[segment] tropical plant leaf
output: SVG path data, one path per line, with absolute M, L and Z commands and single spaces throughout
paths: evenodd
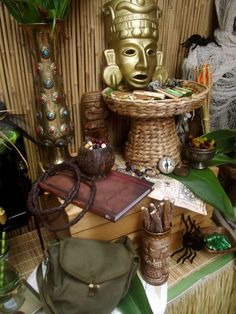
M 55 25 L 55 20 L 60 19 L 64 20 L 67 17 L 71 0 L 0 0 L 5 5 L 9 12 L 18 22 L 22 24 L 33 23 L 41 23 L 48 22 L 47 19 L 51 20 L 53 24 L 52 28 L 54 29 Z
M 189 175 L 185 177 L 181 177 L 173 174 L 169 174 L 169 176 L 181 182 L 200 198 L 205 202 L 211 205 L 216 209 L 220 211 L 223 215 L 232 220 L 236 222 L 236 215 L 234 209 L 230 200 L 224 190 L 217 177 L 213 173 L 210 169 L 197 170 L 195 169 L 190 169 Z
M 22 10 L 23 22 L 24 23 L 38 23 L 42 20 L 41 19 L 40 13 L 37 6 L 35 5 L 33 0 L 28 0 L 27 5 L 24 5 L 24 10 Z
M 63 3 L 66 1 L 60 0 L 52 0 L 53 6 L 55 10 L 58 17 L 60 16 L 61 9 L 60 9 L 62 1 Z
M 218 166 L 226 164 L 236 164 L 236 158 L 229 157 L 229 156 L 223 153 L 219 153 L 215 155 L 213 159 L 209 162 L 209 166 Z
M 24 1 L 25 0 L 20 1 L 8 0 L 2 0 L 9 12 L 19 23 L 36 23 L 40 21 L 40 15 L 37 8 L 33 2 L 32 0 Z
M 52 19 L 52 33 L 54 33 L 56 24 L 56 18 L 57 18 L 55 9 L 50 9 L 52 10 L 48 10 L 48 17 L 51 21 Z
M 55 9 L 54 4 L 55 3 L 51 0 L 42 0 L 42 4 L 43 8 L 47 10 L 54 9 Z
M 6 1 L 2 1 L 5 5 L 10 14 L 15 18 L 17 22 L 22 23 L 23 23 L 23 18 L 21 10 L 19 10 L 19 8 L 18 4 L 11 0 L 4 0 Z
M 13 142 L 14 141 L 17 139 L 18 135 L 13 135 L 15 136 L 11 137 L 13 140 L 13 141 L 10 139 L 0 130 L 0 138 L 4 141 L 0 144 L 5 144 L 7 148 L 8 146 L 7 144 L 15 149 L 18 153 L 22 159 L 28 169 L 28 164 L 26 160 L 20 151 L 17 147 Z
M 60 4 L 60 11 L 58 13 L 59 17 L 63 20 L 67 17 L 69 10 L 71 2 L 71 0 L 67 0 L 61 1 L 59 0 Z M 53 0 L 55 1 L 57 0 Z
M 128 292 L 125 297 L 121 300 L 117 307 L 118 307 L 120 311 L 124 314 L 151 314 L 153 313 L 147 298 L 145 291 L 141 282 L 137 274 L 136 274 L 134 278 L 132 279 L 130 288 Z
M 43 6 L 43 0 L 31 0 L 31 2 L 33 2 L 36 6 L 41 7 Z
M 234 151 L 235 151 L 236 131 L 236 129 L 222 129 L 214 131 L 213 131 L 203 135 L 202 137 L 204 137 L 206 136 L 209 140 L 213 139 L 215 140 L 217 152 L 221 153 L 228 153 Z
M 105 93 L 107 96 L 111 96 L 111 95 L 113 91 L 113 89 L 109 87 L 108 87 L 105 92 Z

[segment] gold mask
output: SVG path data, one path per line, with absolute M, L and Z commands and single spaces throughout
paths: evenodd
M 103 76 L 104 80 L 108 86 L 115 87 L 119 84 L 122 79 L 131 87 L 137 89 L 144 89 L 151 80 L 155 71 L 157 61 L 156 56 L 158 33 L 158 15 L 159 9 L 153 0 L 114 0 L 107 2 L 104 6 L 104 11 L 106 18 L 107 39 L 112 49 L 109 50 L 109 57 L 106 50 L 105 55 L 108 64 L 104 71 Z M 113 53 L 113 57 L 111 58 L 112 53 Z

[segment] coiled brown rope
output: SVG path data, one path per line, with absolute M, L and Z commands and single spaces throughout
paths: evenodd
M 56 165 L 52 166 L 41 175 L 34 183 L 28 195 L 27 206 L 29 210 L 43 226 L 53 232 L 62 231 L 68 228 L 78 222 L 92 206 L 96 192 L 96 186 L 93 180 L 81 172 L 76 162 L 69 161 Z M 75 182 L 72 188 L 68 193 L 63 203 L 56 207 L 48 208 L 43 210 L 39 205 L 38 198 L 41 192 L 40 183 L 45 181 L 49 177 L 57 174 L 66 170 L 68 170 L 73 173 L 74 178 Z M 63 214 L 66 206 L 73 201 L 78 194 L 81 181 L 85 184 L 89 186 L 91 192 L 88 200 L 83 210 L 73 219 L 68 223 L 61 227 L 54 228 L 50 224 L 50 215 L 54 214 L 53 215 L 54 220 L 58 218 L 62 214 Z

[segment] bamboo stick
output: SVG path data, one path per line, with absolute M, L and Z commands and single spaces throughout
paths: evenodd
M 3 67 L 4 61 L 2 57 L 2 52 L 0 55 L 0 69 L 1 77 L 0 75 L 1 83 L 1 92 L 2 94 L 1 99 L 3 102 L 4 100 L 7 105 L 7 108 L 11 102 L 8 91 L 7 80 L 5 77 L 5 69 Z
M 72 43 L 71 65 L 73 66 L 71 73 L 72 73 L 73 81 L 72 79 L 73 84 L 72 95 L 72 101 L 70 105 L 71 111 L 75 117 L 79 114 L 78 113 L 77 107 L 79 106 L 78 87 L 78 78 L 77 74 L 78 72 L 77 68 L 76 49 L 76 27 L 73 27 L 73 25 L 71 25 L 72 35 L 71 39 Z M 75 128 L 75 129 L 73 145 L 72 144 L 71 150 L 72 154 L 74 154 L 78 152 L 77 146 L 78 148 L 79 144 L 79 137 L 80 129 L 79 127 Z M 76 21 L 76 13 L 75 15 L 76 10 L 72 10 L 72 21 Z M 74 3 L 75 7 L 76 3 Z
M 10 53 L 7 62 L 10 62 L 9 66 L 8 64 L 8 69 L 11 69 L 12 72 L 14 84 L 12 91 L 11 90 L 14 100 L 12 104 L 11 103 L 11 108 L 14 112 L 21 113 L 22 113 L 22 92 L 21 94 L 22 88 L 22 79 L 19 74 L 20 73 L 18 63 L 16 59 L 16 53 L 14 47 L 14 45 L 15 41 L 9 40 L 9 38 L 10 34 L 7 35 L 8 39 L 8 44 Z M 12 27 L 15 23 L 15 21 L 14 20 L 11 26 L 8 15 L 6 26 L 7 24 L 7 32 L 12 29 L 13 35 L 15 38 L 14 28 Z
M 84 10 L 82 1 L 79 1 L 79 7 L 78 11 L 79 13 L 77 31 L 79 36 L 78 37 L 77 46 L 78 54 L 77 52 L 78 64 L 78 69 L 79 73 L 84 73 L 85 71 L 85 66 L 84 57 L 85 53 L 84 48 L 84 40 L 85 42 L 84 36 L 85 30 L 84 32 L 85 27 L 84 23 L 83 14 Z M 85 91 L 85 80 L 83 79 L 80 79 L 79 88 L 79 97 L 81 98 L 82 95 Z M 81 78 L 81 74 L 80 77 Z
M 18 26 L 16 23 L 12 23 L 12 25 L 14 29 L 14 33 L 16 40 L 14 41 L 14 45 L 15 55 L 17 52 L 17 69 L 19 80 L 20 89 L 19 92 L 20 93 L 22 94 L 21 101 L 21 105 L 22 113 L 26 113 L 25 109 L 26 105 L 27 95 L 27 91 L 25 79 L 25 73 L 23 68 L 22 59 L 22 50 L 20 44 L 19 35 L 19 31 L 20 31 Z
M 188 19 L 190 15 L 191 17 L 191 8 L 189 8 L 189 1 L 187 0 L 183 0 L 182 7 L 182 14 L 180 18 L 181 21 L 186 21 L 182 26 L 180 29 L 179 44 L 180 44 L 186 41 L 188 37 L 188 31 L 189 23 Z M 186 48 L 185 48 L 180 45 L 179 48 L 178 58 L 176 64 L 176 69 L 177 77 L 182 77 L 182 69 L 180 65 L 181 65 L 184 57 L 186 57 Z
M 7 32 L 5 23 L 4 11 L 2 9 L 0 12 L 0 20 L 3 21 L 4 21 L 4 23 L 0 24 L 2 25 L 2 39 L 1 52 L 4 57 L 3 67 L 5 74 L 6 72 L 7 80 L 8 84 L 7 84 L 9 100 L 10 100 L 9 104 L 8 105 L 10 109 L 14 102 L 14 100 L 12 92 L 13 91 L 15 90 L 13 77 L 12 68 L 8 66 L 10 65 L 9 58 L 10 50 L 8 44 L 7 36 Z
M 3 85 L 2 78 L 0 75 L 0 100 L 3 101 L 4 99 L 4 92 L 2 87 Z M 1 68 L 0 70 L 1 72 Z
M 67 36 L 66 32 L 67 33 L 66 29 L 63 31 L 65 32 L 65 36 L 64 40 L 61 40 L 60 43 L 60 51 L 61 49 L 60 58 L 60 71 L 63 78 L 63 81 L 64 91 L 66 95 L 66 99 L 67 97 L 67 88 L 68 84 L 67 80 L 66 65 L 66 56 L 65 49 L 66 51 L 65 45 L 65 41 L 69 40 L 68 39 Z
M 9 49 L 9 58 L 7 58 L 7 62 L 9 62 L 8 67 L 12 73 L 12 75 L 16 75 L 14 76 L 18 77 L 17 64 L 16 60 L 15 59 L 15 54 L 13 46 L 13 41 L 9 40 L 9 36 L 8 32 L 12 31 L 13 36 L 15 37 L 14 31 L 11 24 L 10 23 L 10 17 L 9 15 L 5 15 L 6 31 L 7 38 L 7 42 Z M 11 108 L 15 113 L 17 110 L 17 108 L 21 109 L 21 95 L 19 89 L 19 77 L 17 80 L 13 80 L 12 93 L 14 100 L 12 104 L 11 103 Z M 13 74 L 13 69 L 15 70 Z

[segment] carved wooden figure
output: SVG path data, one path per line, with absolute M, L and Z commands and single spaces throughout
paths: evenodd
M 82 122 L 84 137 L 86 138 L 90 137 L 95 138 L 102 138 L 107 139 L 108 135 L 108 121 L 107 119 L 108 115 L 108 111 L 102 97 L 101 92 L 90 92 L 83 94 L 81 101 L 82 111 Z

